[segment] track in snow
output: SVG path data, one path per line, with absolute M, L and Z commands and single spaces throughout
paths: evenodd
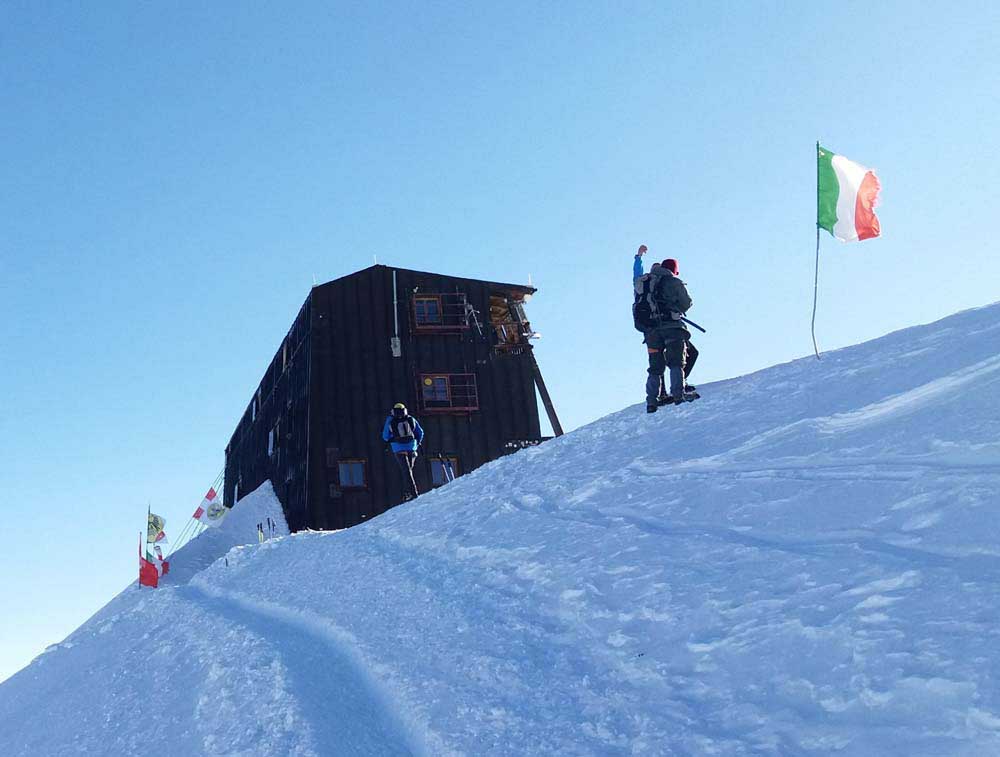
M 262 604 L 220 594 L 211 594 L 192 584 L 177 589 L 179 596 L 220 617 L 225 621 L 263 638 L 277 651 L 290 677 L 290 688 L 313 731 L 315 752 L 321 757 L 356 754 L 401 755 L 420 754 L 422 750 L 411 746 L 413 740 L 404 727 L 394 716 L 388 702 L 376 689 L 367 674 L 330 636 L 302 621 L 297 623 L 292 612 Z

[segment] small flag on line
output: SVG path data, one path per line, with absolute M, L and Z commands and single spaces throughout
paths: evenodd
M 166 536 L 164 531 L 165 523 L 165 519 L 161 516 L 149 512 L 147 523 L 147 543 L 166 542 Z
M 192 517 L 196 520 L 205 525 L 211 527 L 217 527 L 223 520 L 228 512 L 228 510 L 219 499 L 213 487 L 209 489 L 203 500 L 194 513 Z

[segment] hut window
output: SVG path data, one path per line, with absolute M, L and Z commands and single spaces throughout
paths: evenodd
M 432 485 L 436 487 L 444 485 L 458 476 L 458 458 L 453 456 L 444 456 L 430 460 Z
M 344 460 L 339 462 L 339 481 L 341 489 L 361 489 L 366 488 L 367 484 L 366 473 L 366 460 Z
M 414 299 L 414 308 L 415 322 L 417 326 L 434 326 L 441 325 L 442 321 L 441 297 L 436 296 L 416 296 Z
M 469 328 L 469 304 L 464 293 L 456 292 L 454 293 L 426 293 L 414 294 L 412 298 L 412 321 L 415 331 L 419 333 L 459 333 Z
M 268 456 L 271 457 L 277 450 L 280 445 L 280 418 L 268 433 Z
M 426 403 L 432 404 L 437 403 L 448 405 L 451 399 L 450 395 L 449 376 L 430 376 L 424 378 L 423 397 Z
M 469 411 L 478 409 L 478 397 L 475 374 L 421 374 L 420 381 L 422 408 L 426 411 Z

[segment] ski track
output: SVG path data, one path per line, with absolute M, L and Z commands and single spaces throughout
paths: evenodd
M 287 670 L 293 694 L 309 724 L 313 742 L 311 751 L 319 757 L 353 754 L 422 755 L 429 753 L 395 716 L 391 701 L 372 679 L 365 667 L 352 658 L 348 640 L 326 619 L 299 614 L 272 603 L 266 603 L 241 595 L 229 595 L 215 591 L 196 579 L 189 585 L 176 590 L 182 598 L 223 619 L 228 626 L 241 628 L 274 645 L 274 652 Z

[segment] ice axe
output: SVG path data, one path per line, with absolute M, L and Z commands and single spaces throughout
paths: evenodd
M 678 319 L 679 320 L 695 328 L 703 333 L 707 333 L 707 330 L 696 323 L 683 316 Z

